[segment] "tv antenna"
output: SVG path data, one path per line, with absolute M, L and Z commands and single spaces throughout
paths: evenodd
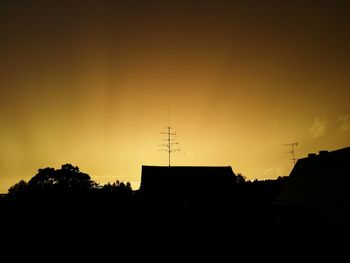
M 295 148 L 298 144 L 298 142 L 294 142 L 292 143 L 282 144 L 285 146 L 290 146 L 291 148 L 291 150 L 287 152 L 284 152 L 292 155 L 290 160 L 291 160 L 294 165 L 296 164 L 297 158 L 295 156 Z
M 168 135 L 166 139 L 162 139 L 167 143 L 165 143 L 158 145 L 166 148 L 164 149 L 158 150 L 160 151 L 164 151 L 168 153 L 168 162 L 169 168 L 171 165 L 171 153 L 175 152 L 179 152 L 181 150 L 178 148 L 176 148 L 176 145 L 178 145 L 178 142 L 176 138 L 176 132 L 173 131 L 172 132 L 173 128 L 169 126 L 166 127 L 167 131 L 165 132 L 160 132 L 160 134 Z

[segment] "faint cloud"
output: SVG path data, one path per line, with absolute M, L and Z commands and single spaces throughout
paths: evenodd
M 349 130 L 350 128 L 350 123 L 344 123 L 338 128 L 341 130 Z
M 187 156 L 190 157 L 194 157 L 195 154 L 191 152 L 187 152 Z
M 350 120 L 349 115 L 342 115 L 338 117 L 339 128 L 337 129 L 342 130 L 349 130 L 350 128 Z
M 274 177 L 283 176 L 285 171 L 286 170 L 282 167 L 276 167 L 278 168 L 269 167 L 271 168 L 266 168 L 264 171 L 264 175 L 267 176 Z
M 315 118 L 312 125 L 309 129 L 313 137 L 313 138 L 317 138 L 325 135 L 327 127 L 327 121 L 323 121 L 318 118 Z
M 278 167 L 280 168 L 276 168 L 276 172 L 277 176 L 283 176 L 285 171 L 286 170 L 282 167 Z
M 264 171 L 264 175 L 268 175 L 272 173 L 274 169 L 270 167 L 271 168 L 266 168 Z

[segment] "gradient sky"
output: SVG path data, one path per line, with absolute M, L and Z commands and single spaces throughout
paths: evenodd
M 167 165 L 167 154 L 156 150 L 163 139 L 159 133 L 170 123 L 176 129 L 181 150 L 173 156 L 173 165 L 232 165 L 234 172 L 240 172 L 249 179 L 273 178 L 289 174 L 292 167 L 285 143 L 298 142 L 296 157 L 303 157 L 309 153 L 346 147 L 350 145 L 350 1 L 132 1 L 37 1 L 1 0 L 0 8 L 0 192 L 6 192 L 9 187 L 21 179 L 28 180 L 41 168 L 49 167 L 59 168 L 61 164 L 72 163 L 101 183 L 118 179 L 132 182 L 135 189 L 140 178 L 141 165 Z

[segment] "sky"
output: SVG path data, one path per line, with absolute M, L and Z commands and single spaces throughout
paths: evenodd
M 160 133 L 170 124 L 176 132 L 180 150 L 172 155 L 172 165 L 231 165 L 234 172 L 243 174 L 247 179 L 270 179 L 288 175 L 293 166 L 288 153 L 291 148 L 282 144 L 298 142 L 295 151 L 297 159 L 322 150 L 334 150 L 350 146 L 350 1 L 220 1 L 135 1 L 36 1 L 2 0 L 0 6 L 0 191 L 5 193 L 10 186 L 22 179 L 29 180 L 41 168 L 50 167 L 59 168 L 62 164 L 71 163 L 90 175 L 97 182 L 130 181 L 136 190 L 139 185 L 142 165 L 168 165 L 168 155 L 158 149 L 164 138 Z

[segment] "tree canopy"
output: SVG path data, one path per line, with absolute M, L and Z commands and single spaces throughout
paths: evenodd
M 93 187 L 95 183 L 91 179 L 89 175 L 80 171 L 78 167 L 70 164 L 65 164 L 61 166 L 61 169 L 56 169 L 48 167 L 43 169 L 39 169 L 37 174 L 28 182 L 28 186 L 33 189 L 49 191 L 80 191 L 89 190 Z

